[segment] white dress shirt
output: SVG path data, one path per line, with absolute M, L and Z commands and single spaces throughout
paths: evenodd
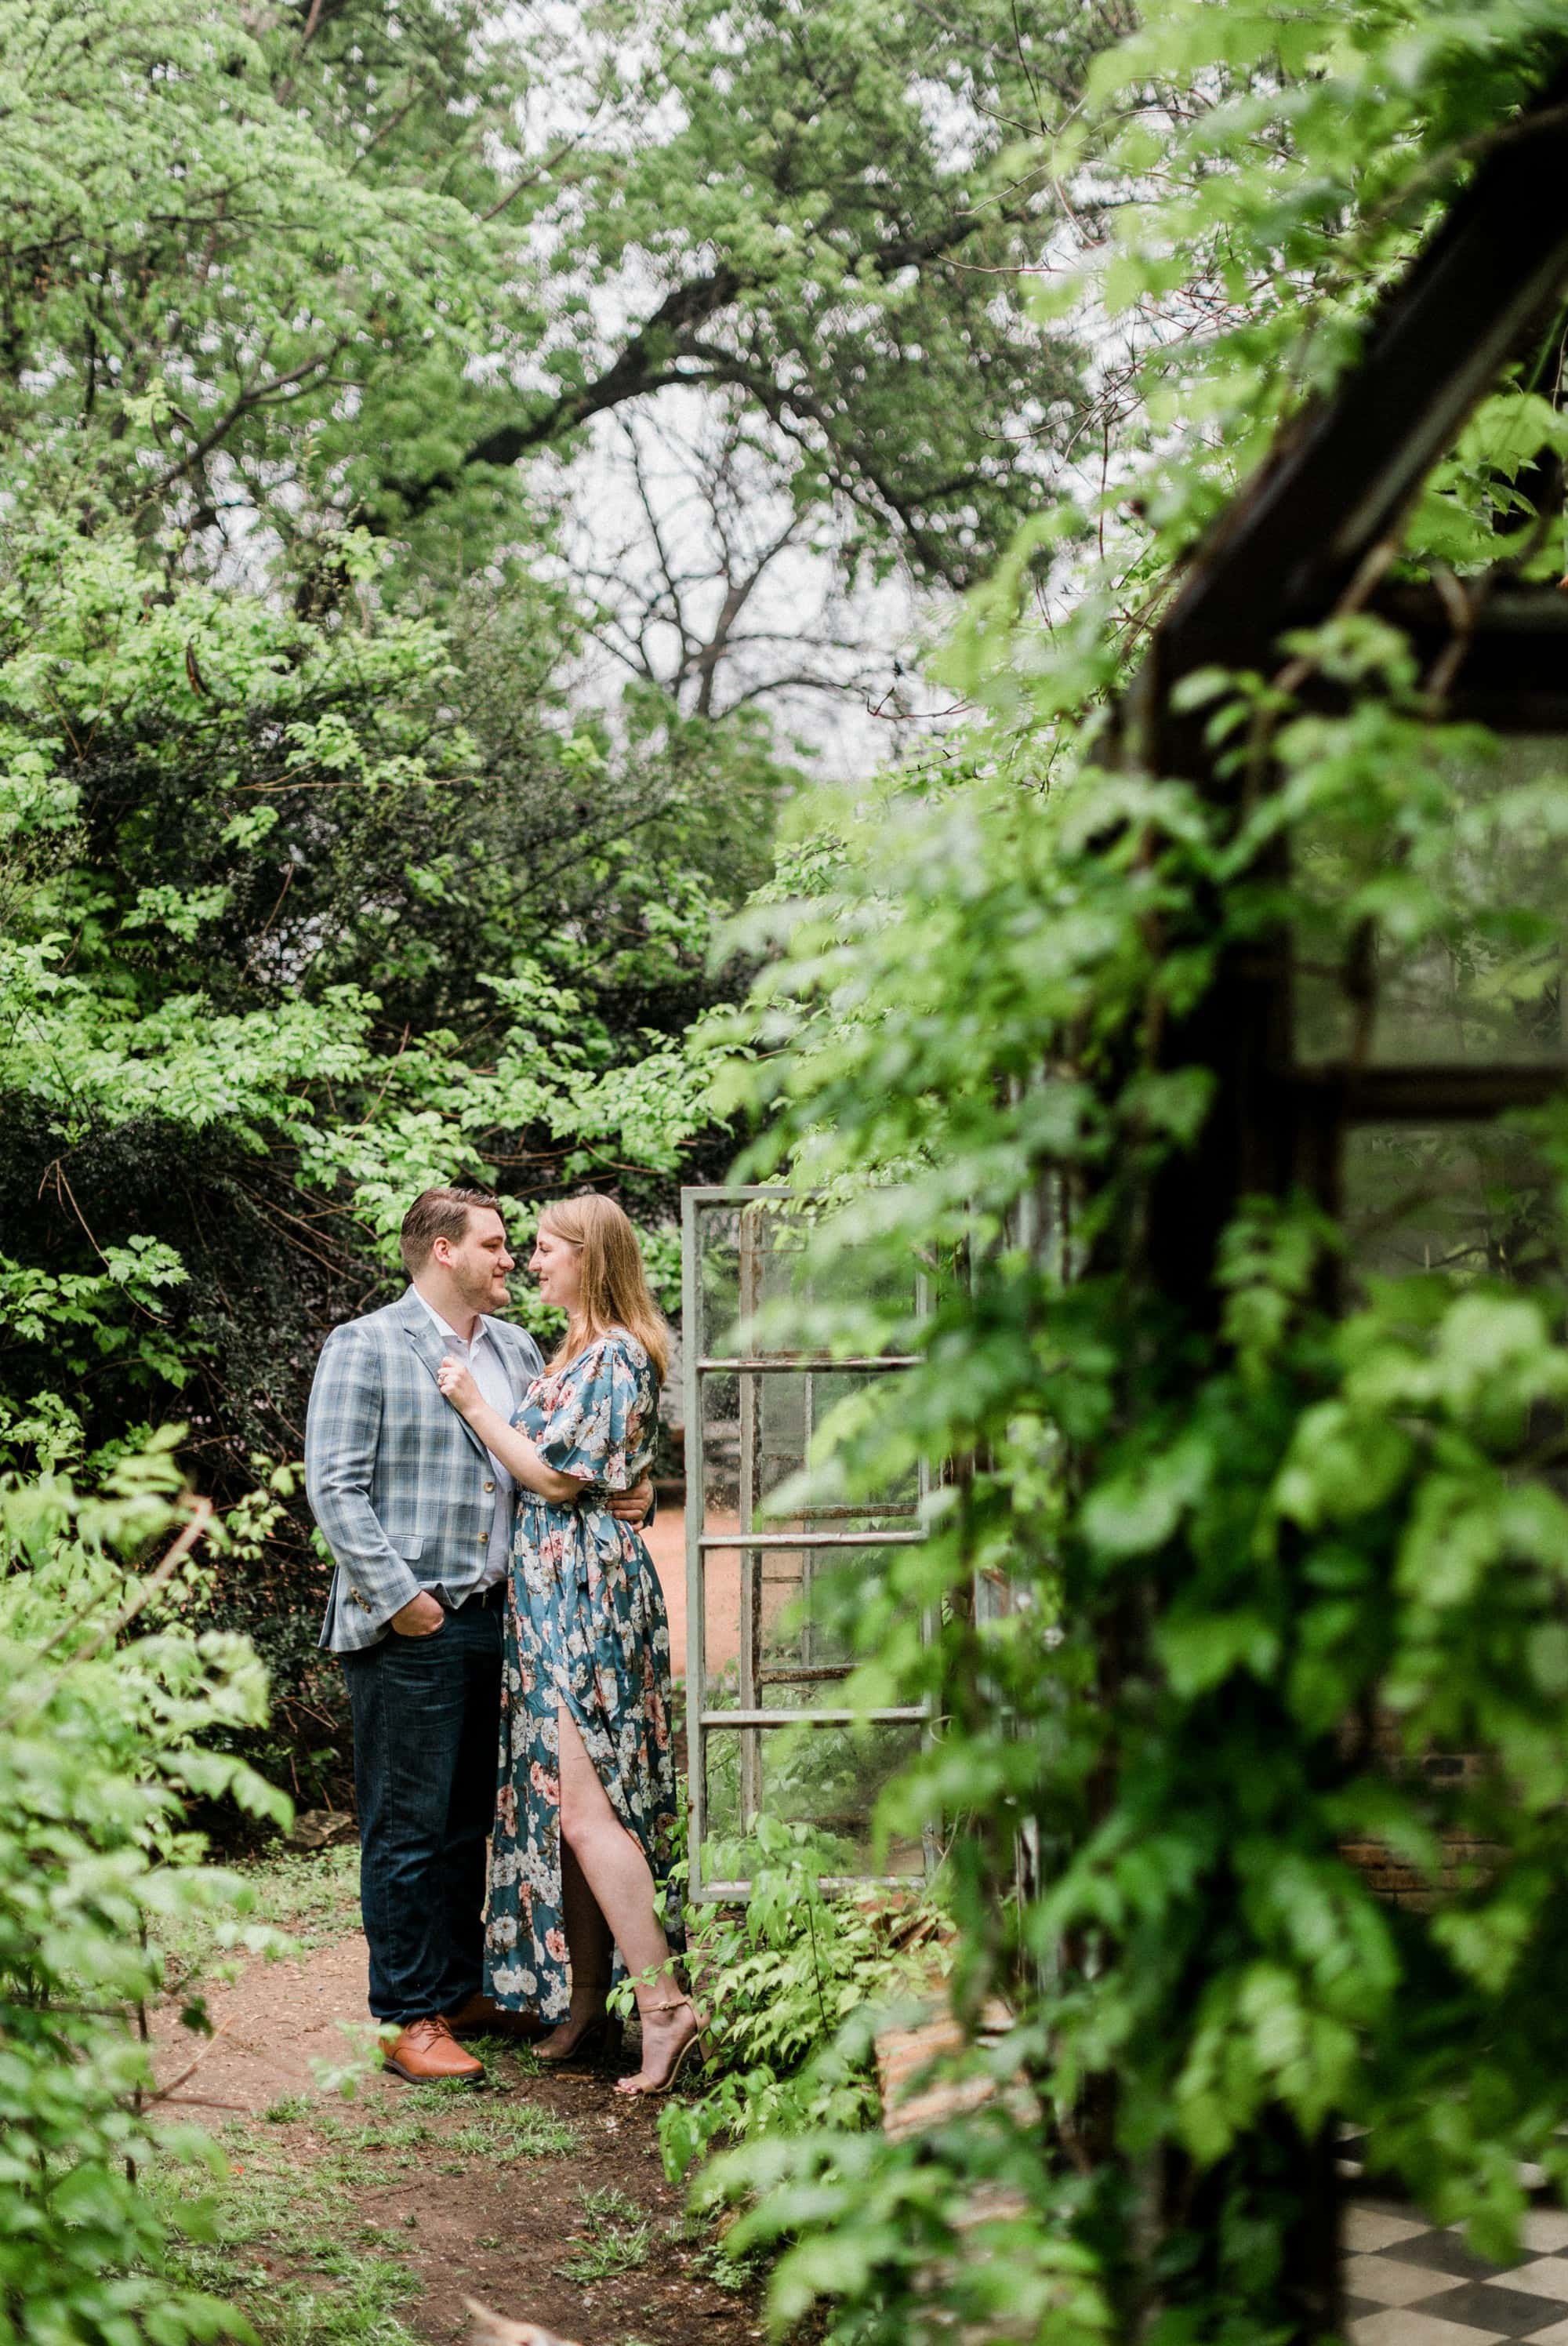
M 467 1365 L 484 1399 L 510 1423 L 518 1402 L 504 1359 L 481 1316 L 471 1342 L 462 1340 L 414 1283 L 415 1287 L 441 1337 L 443 1350 Z M 455 1606 L 504 1580 L 508 1569 L 514 1514 L 514 1479 L 494 1454 L 487 1451 L 495 1496 L 486 1556 L 474 1578 L 458 1585 L 443 1584 L 450 1601 Z

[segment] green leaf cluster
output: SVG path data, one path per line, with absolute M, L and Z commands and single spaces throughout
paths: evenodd
M 168 2123 L 158 2106 L 144 2020 L 166 1988 L 166 1953 L 196 1919 L 244 1910 L 253 1894 L 238 1880 L 204 1864 L 204 1844 L 186 1821 L 191 1798 L 228 1798 L 275 1823 L 290 1821 L 289 1802 L 242 1761 L 211 1748 L 209 1738 L 258 1726 L 266 1711 L 265 1675 L 245 1640 L 218 1632 L 193 1635 L 178 1623 L 180 1575 L 143 1568 L 151 1549 L 169 1546 L 191 1508 L 167 1433 L 123 1454 L 89 1494 L 61 1474 L 0 1481 L 0 2286 L 7 2336 L 69 2338 L 110 2346 L 249 2337 L 249 2326 L 214 2298 L 185 2286 L 168 2266 L 168 2234 L 147 2183 L 161 2163 L 218 2160 L 190 2126 Z M 183 2021 L 198 2034 L 210 2028 L 199 1996 L 187 1995 Z M 238 1943 L 245 1926 L 219 1920 L 213 1935 Z
M 924 1458 L 942 1464 L 923 1544 L 864 1560 L 833 1617 L 861 1658 L 851 1698 L 932 1703 L 933 1733 L 881 1797 L 885 1831 L 946 1835 L 962 2079 L 984 2070 L 975 2016 L 1001 1991 L 1017 2015 L 991 2082 L 1023 2072 L 1026 2106 L 1001 2091 L 909 2146 L 813 2123 L 736 2150 L 713 2179 L 748 2207 L 743 2239 L 780 2247 L 773 2309 L 781 2331 L 816 2300 L 835 2340 L 926 2340 L 993 2320 L 1030 2340 L 1327 2337 L 1333 2285 L 1302 2244 L 1334 2239 L 1339 2129 L 1359 2129 L 1361 2159 L 1501 2260 L 1517 2239 L 1530 2166 L 1563 2193 L 1568 2053 L 1554 1982 L 1568 1877 L 1563 1640 L 1568 1525 L 1560 1488 L 1568 1309 L 1562 1117 L 1356 1134 L 1336 1215 L 1300 1196 L 1246 1199 L 1188 1310 L 1151 1253 L 1151 1203 L 1214 1109 L 1212 1078 L 1183 1043 L 1220 969 L 1271 954 L 1290 965 L 1300 1060 L 1539 1062 L 1562 1051 L 1561 853 L 1568 758 L 1452 724 L 1403 633 L 1356 608 L 1282 645 L 1279 672 L 1186 678 L 1220 787 L 1207 793 L 1141 765 L 1136 728 L 1108 714 L 1183 555 L 1288 411 L 1346 365 L 1375 294 L 1558 55 L 1560 28 L 1530 6 L 1249 12 L 1164 0 L 1095 67 L 1083 119 L 1041 153 L 1070 187 L 1117 190 L 1067 305 L 1079 321 L 1132 320 L 1104 492 L 1040 521 L 966 610 L 947 668 L 981 705 L 962 750 L 801 809 L 782 874 L 740 931 L 769 960 L 738 1025 L 731 1091 L 763 1124 L 742 1168 L 814 1198 L 810 1312 L 777 1309 L 769 1341 L 914 1354 L 918 1366 L 838 1413 L 786 1501 L 874 1502 Z M 1393 566 L 1403 576 L 1555 575 L 1560 321 L 1511 368 L 1411 507 Z M 1016 2296 L 988 2299 L 1001 2256 Z
M 735 1876 L 748 1869 L 752 1886 L 744 1908 L 700 1908 L 690 1935 L 688 1960 L 697 1999 L 722 2015 L 722 2065 L 697 2098 L 672 2100 L 660 2115 L 660 2143 L 672 2181 L 688 2173 L 716 2141 L 749 2141 L 827 2128 L 853 2133 L 875 2120 L 877 2108 L 872 2042 L 877 2030 L 933 1991 L 945 1967 L 943 1952 L 905 1953 L 918 1924 L 938 1919 L 934 1903 L 891 1915 L 872 1901 L 829 1893 L 821 1885 L 838 1862 L 831 1847 L 764 1812 L 742 1850 L 710 1844 L 708 1863 Z M 722 2181 L 714 2178 L 703 2188 L 717 2197 Z

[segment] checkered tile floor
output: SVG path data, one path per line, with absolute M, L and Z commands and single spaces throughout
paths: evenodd
M 1377 2198 L 1357 2198 L 1346 2211 L 1347 2260 L 1344 2278 L 1351 2346 L 1483 2346 L 1483 2341 L 1528 2341 L 1538 2346 L 1568 2346 L 1568 2213 L 1538 2210 L 1524 2219 L 1524 2255 L 1505 2270 L 1488 2266 L 1469 2250 L 1461 2232 L 1432 2227 L 1412 2208 Z

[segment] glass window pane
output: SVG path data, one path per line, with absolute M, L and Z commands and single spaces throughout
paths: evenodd
M 1461 1280 L 1482 1277 L 1529 1283 L 1562 1282 L 1566 1266 L 1553 1179 L 1524 1136 L 1499 1123 L 1475 1123 L 1432 1127 L 1394 1124 L 1353 1127 L 1347 1136 L 1341 1179 L 1351 1275 L 1358 1279 L 1437 1270 Z
M 870 1303 L 899 1319 L 915 1313 L 920 1298 L 916 1266 L 877 1249 L 840 1250 L 825 1270 L 811 1250 L 806 1220 L 775 1202 L 727 1198 L 694 1205 L 700 1325 L 682 1331 L 697 1360 L 737 1360 L 739 1365 L 697 1375 L 702 1489 L 687 1493 L 687 1508 L 704 1543 L 750 1534 L 778 1545 L 705 1546 L 702 1553 L 704 1677 L 689 1694 L 707 1711 L 820 1712 L 845 1708 L 845 1683 L 852 1666 L 840 1577 L 884 1569 L 889 1557 L 881 1545 L 846 1545 L 859 1536 L 916 1534 L 921 1475 L 913 1465 L 899 1469 L 896 1486 L 850 1503 L 826 1472 L 811 1479 L 829 1419 L 902 1372 L 799 1363 L 821 1355 L 850 1315 Z M 808 1825 L 828 1840 L 832 1870 L 857 1873 L 873 1865 L 869 1816 L 881 1780 L 918 1740 L 920 1729 L 888 1724 L 864 1729 L 718 1729 L 706 1734 L 707 1819 L 698 1870 L 703 1879 L 748 1877 L 751 1862 L 713 1853 L 761 1815 Z M 924 1855 L 916 1844 L 891 1861 L 894 1871 L 922 1871 Z
M 707 1356 L 748 1354 L 759 1349 L 757 1314 L 789 1307 L 792 1317 L 821 1305 L 825 1315 L 871 1304 L 905 1313 L 915 1307 L 916 1266 L 891 1262 L 881 1248 L 844 1247 L 833 1258 L 829 1291 L 808 1245 L 810 1227 L 788 1199 L 729 1200 L 697 1205 L 696 1216 L 703 1322 L 703 1352 Z M 771 1353 L 779 1350 L 777 1331 L 764 1347 Z
M 1522 1064 L 1568 1056 L 1568 742 L 1519 736 L 1464 758 L 1451 751 L 1390 771 L 1382 789 L 1349 794 L 1343 810 L 1304 826 L 1296 852 L 1296 1049 L 1303 1062 L 1349 1058 L 1365 1064 Z
M 809 1827 L 814 1845 L 835 1872 L 920 1875 L 925 1856 L 918 1838 L 894 1841 L 878 1859 L 871 1821 L 878 1796 L 890 1777 L 916 1754 L 921 1730 L 916 1726 L 892 1725 L 758 1730 L 761 1810 L 774 1820 Z M 754 1868 L 757 1851 L 741 1830 L 742 1735 L 716 1730 L 708 1735 L 708 1836 L 701 1871 L 706 1881 L 748 1878 Z
M 737 1519 L 744 1460 L 754 1522 L 760 1523 L 775 1494 L 805 1467 L 832 1413 L 898 1372 L 835 1370 L 809 1372 L 791 1369 L 752 1373 L 725 1372 L 706 1374 L 700 1382 L 707 1506 L 732 1525 Z M 875 1495 L 882 1508 L 912 1508 L 918 1496 L 915 1473 L 910 1468 Z M 840 1504 L 825 1484 L 815 1494 L 795 1494 L 796 1505 L 781 1522 L 813 1519 L 817 1506 Z
M 734 1706 L 746 1681 L 748 1708 L 788 1708 L 843 1707 L 843 1682 L 854 1661 L 847 1633 L 846 1586 L 859 1576 L 882 1572 L 889 1561 L 887 1550 L 876 1547 L 811 1547 L 709 1550 L 704 1557 L 706 1702 L 708 1708 Z M 846 1523 L 830 1527 L 858 1533 L 871 1524 Z M 915 1525 L 902 1518 L 892 1528 L 906 1532 Z M 750 1623 L 752 1644 L 747 1653 L 747 1623 Z

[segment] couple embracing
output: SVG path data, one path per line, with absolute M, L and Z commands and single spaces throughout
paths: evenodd
M 305 1443 L 308 1496 L 336 1564 L 321 1643 L 340 1658 L 351 1700 L 372 2014 L 396 2028 L 384 2065 L 403 2079 L 479 2082 L 484 2073 L 463 2036 L 536 2037 L 541 2060 L 565 2061 L 613 2045 L 619 2027 L 606 2010 L 616 1948 L 635 1984 L 643 2064 L 621 2092 L 665 2091 L 697 2035 L 697 2017 L 676 1981 L 665 1924 L 677 1823 L 667 1627 L 660 1588 L 642 1537 L 667 1340 L 627 1217 L 605 1196 L 578 1196 L 545 1210 L 531 1261 L 543 1301 L 565 1314 L 566 1336 L 547 1365 L 529 1335 L 500 1318 L 514 1264 L 498 1200 L 475 1188 L 428 1189 L 405 1215 L 400 1248 L 412 1284 L 399 1301 L 334 1330 L 322 1351 L 311 1397 Z

